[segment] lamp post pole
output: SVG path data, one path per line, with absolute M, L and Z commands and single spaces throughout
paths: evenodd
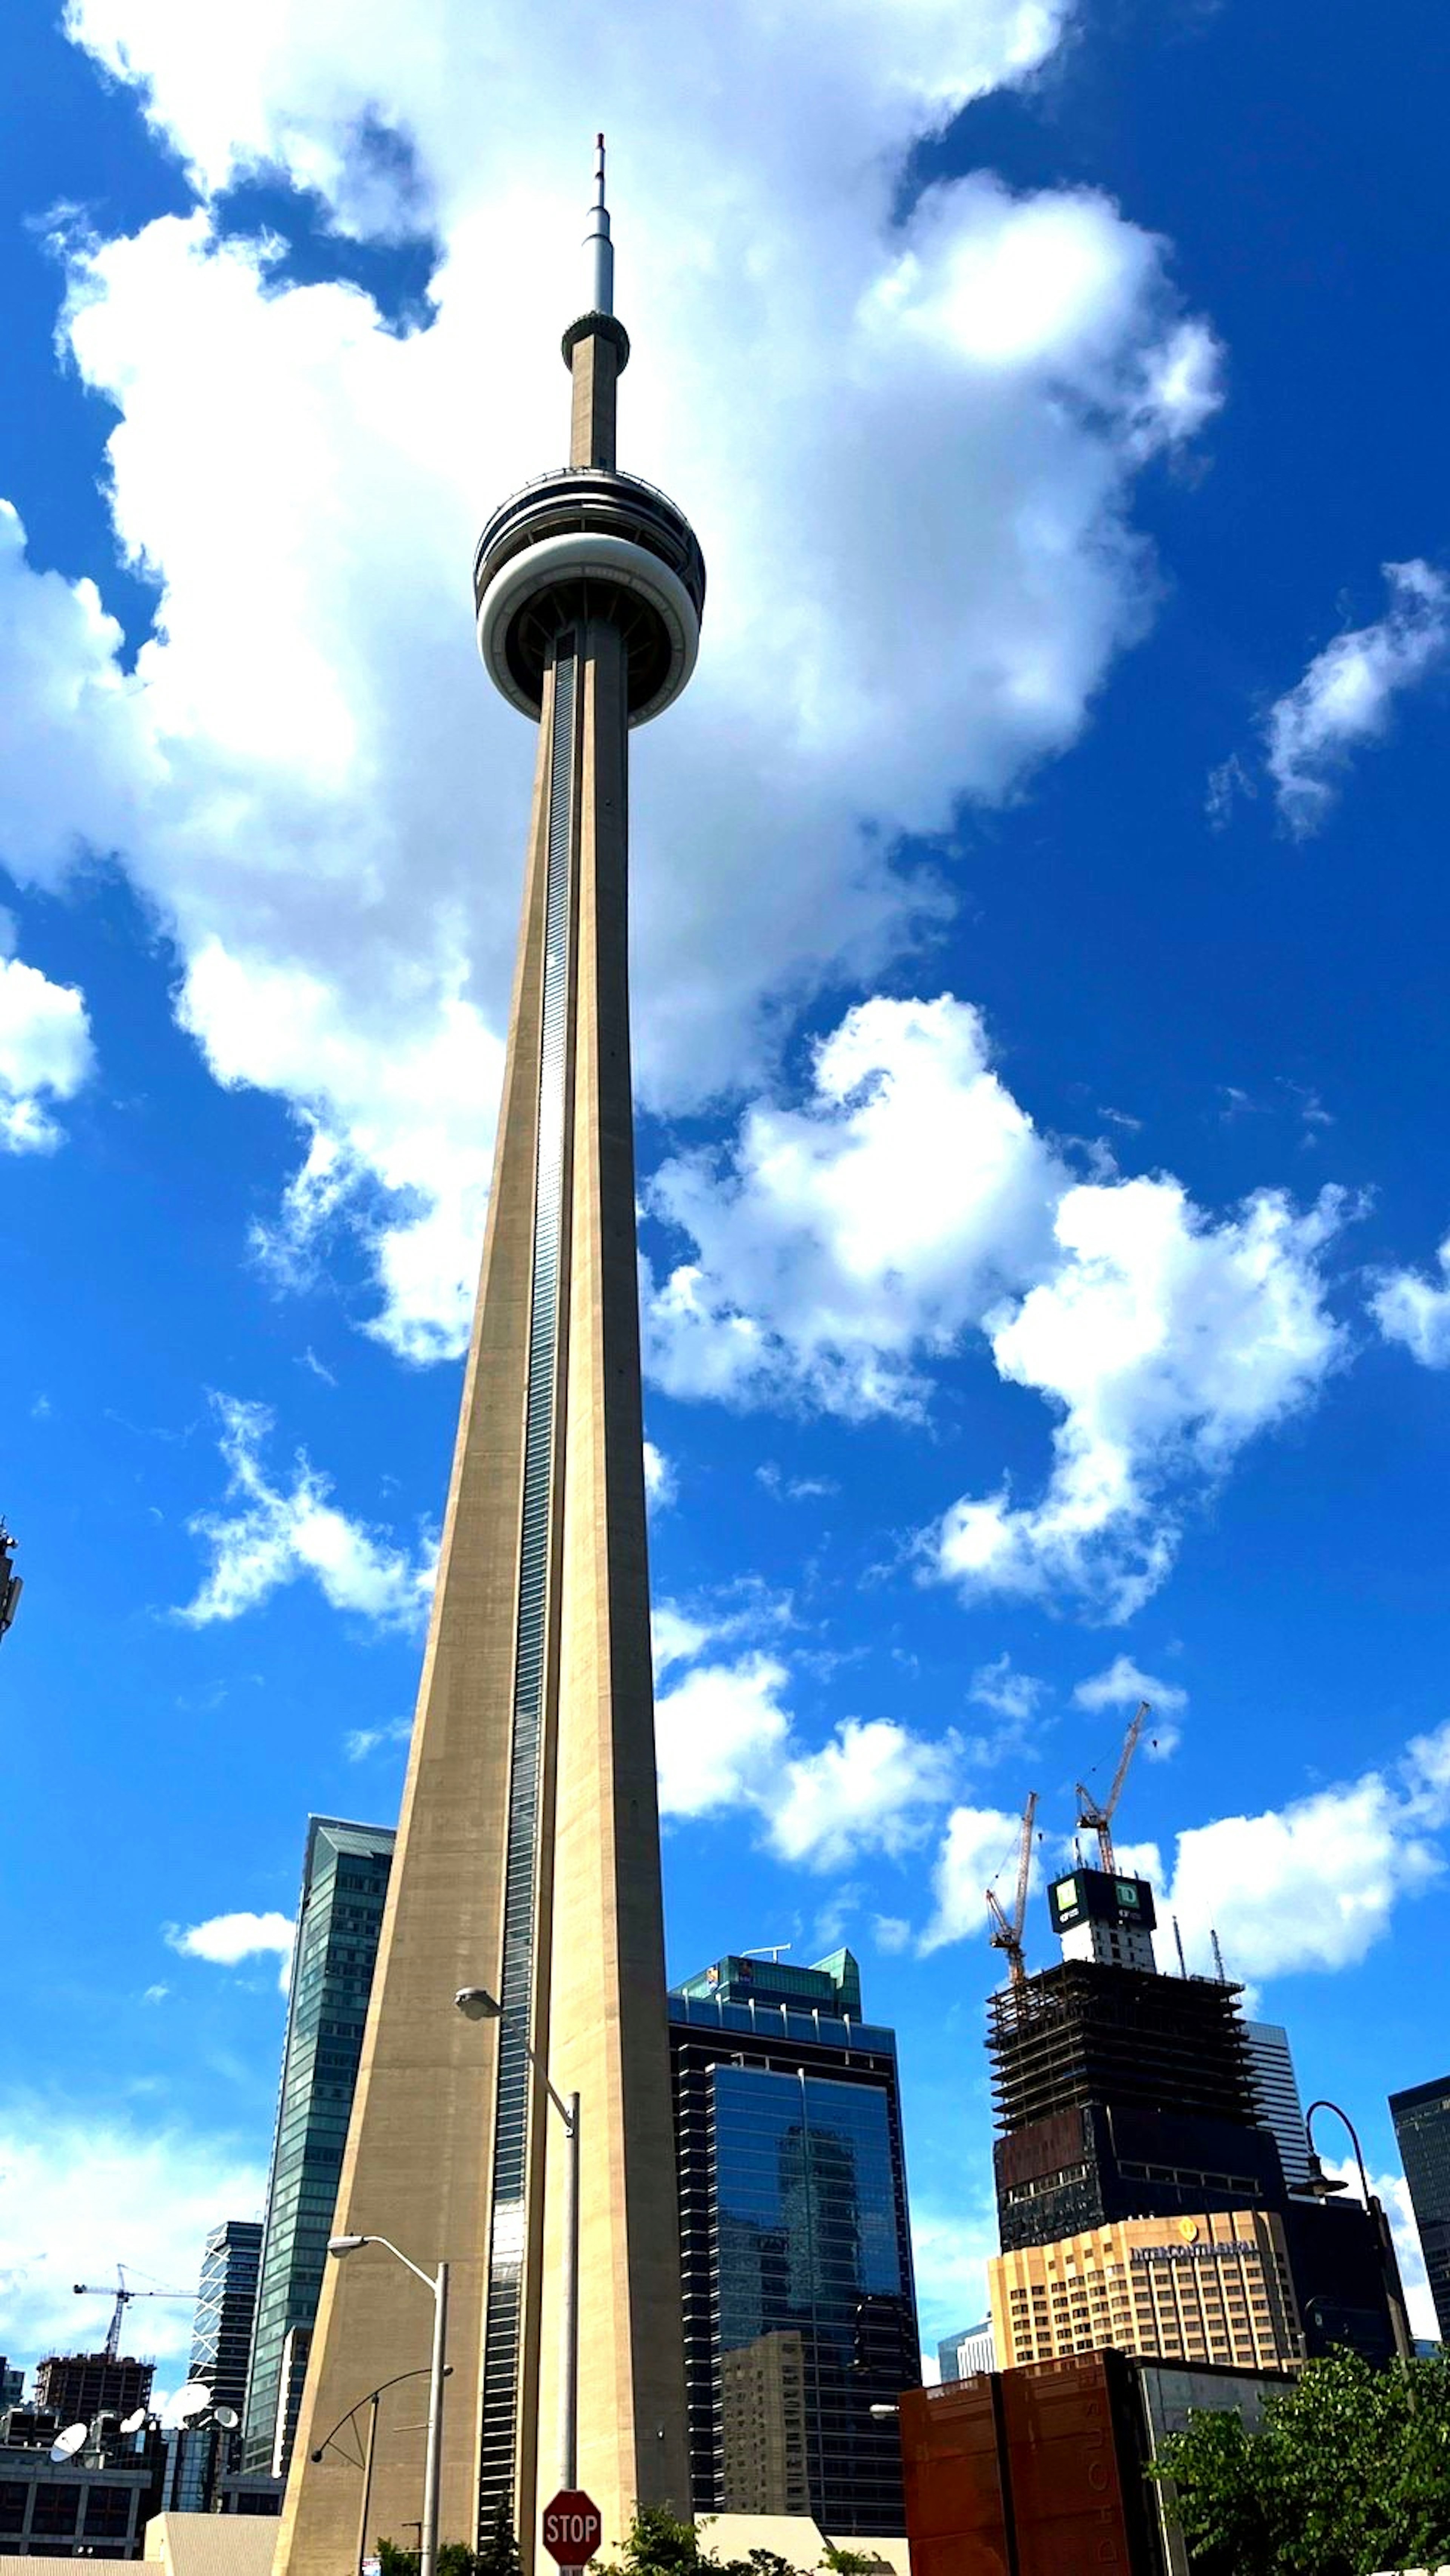
M 562 2220 L 563 2273 L 560 2296 L 560 2405 L 559 2412 L 560 2484 L 567 2491 L 577 2487 L 578 2411 L 580 2095 L 576 2092 L 564 2097 L 556 2089 L 529 2042 L 525 2041 L 526 2054 L 535 2077 L 563 2122 L 565 2141 L 564 2190 Z M 501 2019 L 501 2003 L 485 1988 L 475 1987 L 461 1989 L 454 1998 L 457 2009 L 470 2021 Z
M 449 2265 L 441 2259 L 435 2275 L 430 2275 L 387 2239 L 377 2235 L 336 2236 L 329 2241 L 328 2254 L 338 2259 L 371 2244 L 380 2244 L 425 2284 L 434 2298 L 434 2324 L 430 2370 L 422 2518 L 420 2527 L 419 2576 L 435 2576 L 438 2545 L 439 2496 L 443 2408 L 443 2383 L 447 2373 L 445 2357 Z M 376 2400 L 370 2432 L 376 2428 Z M 370 2490 L 371 2441 L 367 2485 Z
M 1325 2182 L 1314 2146 L 1312 2124 L 1315 2111 L 1329 2110 L 1342 2121 L 1351 2139 L 1365 2207 L 1374 2228 L 1398 2366 L 1407 2378 L 1413 2353 L 1397 2259 L 1386 2214 L 1377 2195 L 1370 2188 L 1358 2134 L 1348 2114 L 1339 2105 L 1325 2098 L 1310 2104 L 1304 2120 L 1309 2151 L 1311 2178 L 1308 2188 L 1319 2197 L 1343 2186 Z

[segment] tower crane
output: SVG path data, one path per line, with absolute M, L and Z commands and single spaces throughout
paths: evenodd
M 1010 1917 L 1004 1910 L 993 1888 L 986 1889 L 986 1901 L 993 1927 L 989 1936 L 991 1945 L 1005 1952 L 1011 1986 L 1018 1987 L 1025 1983 L 1026 1973 L 1022 1938 L 1026 1909 L 1031 1862 L 1032 1839 L 1038 1795 L 1034 1792 L 1029 1794 L 1023 1813 L 1013 1908 Z
M 1150 1703 L 1143 1699 L 1139 1704 L 1127 1731 L 1115 1774 L 1105 1799 L 1098 1804 L 1083 1784 L 1077 1783 L 1078 1827 L 1081 1831 L 1091 1830 L 1097 1834 L 1100 1868 L 1109 1875 L 1114 1874 L 1116 1866 L 1111 1830 L 1111 1822 L 1120 1798 L 1129 1768 L 1151 1708 Z
M 117 2264 L 118 2281 L 114 2289 L 107 2285 L 73 2284 L 75 2295 L 113 2297 L 114 2305 L 104 2347 L 106 2358 L 117 2359 L 126 2306 L 140 2297 L 155 2297 L 171 2299 L 195 2299 L 195 2292 L 158 2289 L 137 2290 L 127 2285 L 124 2265 Z
M 0 1517 L 0 1637 L 8 1630 L 14 1619 L 23 1587 L 23 1579 L 14 1572 L 13 1557 L 16 1541 Z

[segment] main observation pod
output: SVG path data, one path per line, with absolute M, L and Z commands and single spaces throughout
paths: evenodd
M 704 559 L 693 530 L 677 506 L 647 481 L 611 468 L 582 465 L 539 476 L 499 507 L 485 525 L 474 558 L 474 592 L 480 653 L 493 682 L 514 707 L 537 720 L 541 711 L 546 663 L 558 634 L 591 615 L 606 615 L 620 632 L 626 658 L 628 723 L 635 727 L 662 713 L 684 690 L 696 663 L 706 584 Z M 617 341 L 621 369 L 628 355 L 628 339 L 615 317 L 593 313 L 572 326 L 563 343 L 566 364 L 584 332 Z

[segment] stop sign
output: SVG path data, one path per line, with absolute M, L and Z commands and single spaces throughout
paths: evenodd
M 543 2545 L 561 2568 L 580 2568 L 586 2565 L 598 2549 L 602 2534 L 602 2520 L 598 2507 L 586 2492 L 577 2489 L 559 2491 L 544 2510 L 542 2521 Z

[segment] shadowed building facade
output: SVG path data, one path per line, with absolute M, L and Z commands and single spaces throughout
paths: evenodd
M 531 2070 L 529 2050 L 562 2093 L 581 2097 L 579 2478 L 601 2505 L 606 2546 L 620 2537 L 636 2499 L 689 2505 L 651 1678 L 638 1327 L 627 957 L 628 733 L 680 694 L 696 655 L 705 573 L 693 532 L 664 496 L 615 468 L 615 387 L 630 345 L 615 315 L 601 150 L 590 234 L 591 306 L 563 338 L 572 384 L 571 459 L 494 513 L 474 564 L 479 643 L 489 676 L 539 730 L 522 922 L 482 1268 L 411 1756 L 335 2220 L 337 2233 L 388 2237 L 424 2271 L 451 2264 L 440 2536 L 470 2541 L 506 2507 L 527 2553 L 556 2474 L 562 2139 Z M 427 2364 L 433 2315 L 424 2288 L 377 2246 L 327 2266 L 276 2560 L 278 2576 L 337 2576 L 356 2552 L 357 2473 L 308 2456 L 339 2416 L 387 2378 Z M 420 2405 L 392 2414 L 380 2410 L 371 2534 L 402 2538 L 421 2513 Z M 453 2007 L 462 1986 L 484 1986 L 502 2001 L 501 2021 L 470 2024 Z

